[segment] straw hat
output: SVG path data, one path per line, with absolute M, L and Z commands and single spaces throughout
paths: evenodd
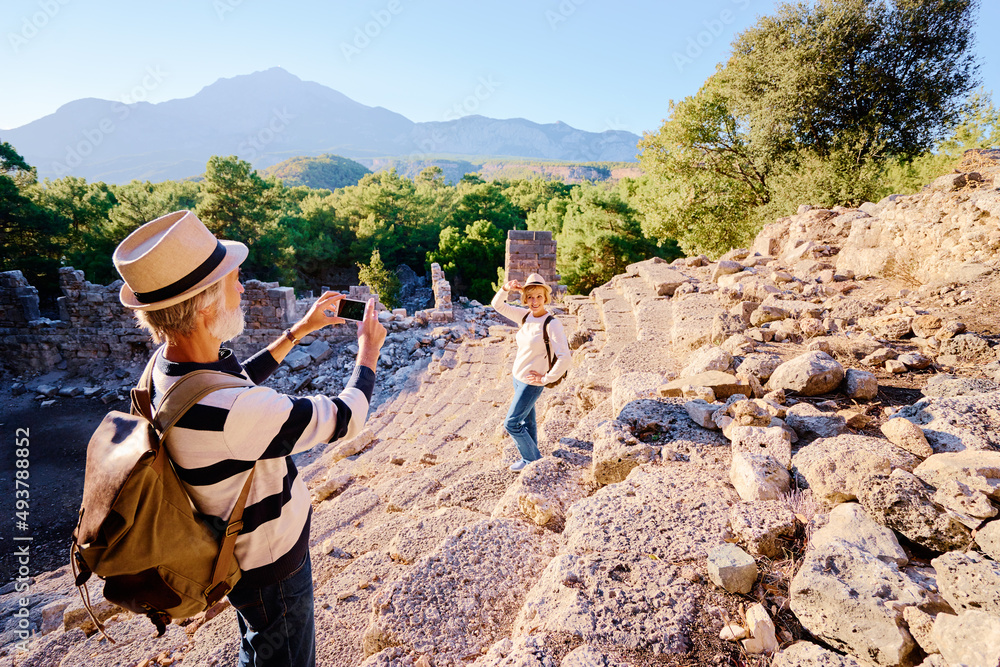
M 113 255 L 113 263 L 125 282 L 120 291 L 120 300 L 126 307 L 138 310 L 160 310 L 190 298 L 217 282 L 241 264 L 249 254 L 245 244 L 232 241 L 219 241 L 193 212 L 182 210 L 165 215 L 141 226 L 120 243 Z
M 532 273 L 527 278 L 522 287 L 522 292 L 530 287 L 537 286 L 543 287 L 547 294 L 547 300 L 551 300 L 552 288 L 548 285 L 540 274 L 536 273 Z

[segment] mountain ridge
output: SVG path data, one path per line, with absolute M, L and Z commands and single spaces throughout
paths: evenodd
M 115 183 L 133 180 L 169 180 L 198 175 L 211 155 L 236 155 L 262 169 L 296 156 L 316 156 L 333 153 L 349 158 L 402 157 L 413 159 L 430 154 L 493 155 L 578 162 L 607 161 L 634 162 L 638 135 L 614 129 L 599 133 L 581 131 L 561 122 L 542 124 L 524 119 L 494 119 L 476 115 L 444 121 L 415 122 L 384 107 L 363 105 L 332 88 L 301 79 L 279 67 L 218 80 L 189 97 L 154 103 L 127 103 L 86 97 L 66 103 L 53 113 L 17 128 L 0 131 L 0 140 L 10 142 L 43 177 L 78 176 Z

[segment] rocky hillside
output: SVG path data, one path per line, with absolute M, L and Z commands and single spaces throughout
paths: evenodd
M 703 257 L 641 262 L 586 297 L 570 297 L 560 305 L 575 357 L 568 379 L 539 402 L 541 459 L 514 475 L 515 446 L 500 426 L 509 402 L 514 327 L 472 303 L 446 328 L 397 327 L 379 375 L 383 392 L 363 434 L 299 462 L 314 499 L 312 541 L 319 665 L 348 666 L 816 665 L 997 665 L 1000 660 L 1000 376 L 997 333 L 1000 196 L 990 173 L 945 176 L 920 194 L 849 209 L 803 209 L 763 230 L 751 248 L 732 251 L 715 263 Z M 25 654 L 15 651 L 17 595 L 10 586 L 0 600 L 5 633 L 0 665 L 234 665 L 236 658 L 236 613 L 224 603 L 154 639 L 148 622 L 95 600 L 118 644 L 108 645 L 82 615 L 67 568 L 34 577 L 29 623 L 36 633 Z M 337 384 L 348 362 L 342 353 L 281 374 L 278 387 L 313 391 Z

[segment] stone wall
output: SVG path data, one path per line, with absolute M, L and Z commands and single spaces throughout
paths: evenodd
M 510 230 L 506 244 L 505 265 L 505 279 L 523 281 L 532 273 L 539 273 L 548 284 L 555 288 L 559 281 L 559 276 L 556 272 L 556 242 L 549 231 Z
M 450 283 L 446 279 L 443 271 L 438 263 L 432 263 L 431 268 L 431 279 L 435 302 L 434 309 L 429 313 L 431 321 L 452 321 L 453 315 Z
M 122 306 L 118 298 L 121 280 L 104 287 L 85 280 L 84 272 L 65 266 L 60 271 L 60 288 L 64 295 L 57 299 L 60 319 L 52 320 L 40 316 L 37 289 L 30 285 L 20 271 L 0 272 L 0 366 L 14 373 L 60 369 L 75 370 L 96 360 L 124 363 L 134 363 L 146 358 L 154 346 L 149 335 L 137 327 L 133 313 Z M 244 284 L 243 304 L 247 312 L 245 333 L 230 343 L 241 359 L 268 345 L 307 310 L 308 302 L 296 300 L 293 288 L 249 279 Z M 355 327 L 329 327 L 310 337 L 331 342 L 355 337 Z

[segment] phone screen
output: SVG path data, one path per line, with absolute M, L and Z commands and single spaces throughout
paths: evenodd
M 344 299 L 339 302 L 338 317 L 348 320 L 360 322 L 364 319 L 364 315 L 367 302 L 347 299 Z

